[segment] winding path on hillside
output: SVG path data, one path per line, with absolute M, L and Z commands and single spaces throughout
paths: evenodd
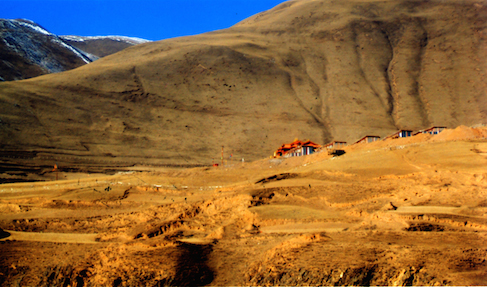
M 25 232 L 5 230 L 4 232 L 8 233 L 11 235 L 4 238 L 0 239 L 0 241 L 14 240 L 21 241 L 51 242 L 58 243 L 74 243 L 91 244 L 95 244 L 99 242 L 96 239 L 98 235 L 96 234 L 89 234 L 67 233 L 53 233 L 31 232 Z

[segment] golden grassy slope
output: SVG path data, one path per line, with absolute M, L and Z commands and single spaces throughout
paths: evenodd
M 297 137 L 324 143 L 333 139 L 352 142 L 365 134 L 387 135 L 399 128 L 418 129 L 434 125 L 458 126 L 485 123 L 487 119 L 485 30 L 487 9 L 482 2 L 430 1 L 317 1 L 290 1 L 248 19 L 228 29 L 190 37 L 178 38 L 136 46 L 72 71 L 45 76 L 21 82 L 0 84 L 0 141 L 5 149 L 38 150 L 56 154 L 62 153 L 91 156 L 115 156 L 134 162 L 147 161 L 150 157 L 161 163 L 207 164 L 214 158 L 218 159 L 222 145 L 237 158 L 256 159 L 270 154 L 280 145 Z

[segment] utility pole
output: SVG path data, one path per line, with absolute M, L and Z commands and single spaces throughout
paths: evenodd
M 222 146 L 222 151 L 221 160 L 221 164 L 223 168 L 223 163 L 224 157 L 223 159 L 224 150 L 224 146 Z
M 57 162 L 54 166 L 53 170 L 51 171 L 56 172 L 56 181 L 58 181 L 58 167 Z

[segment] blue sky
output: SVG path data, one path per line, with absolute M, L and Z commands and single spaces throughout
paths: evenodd
M 59 35 L 99 36 L 110 35 L 118 35 L 136 37 L 152 40 L 158 40 L 180 36 L 193 35 L 215 30 L 227 28 L 240 21 L 252 15 L 269 9 L 286 0 L 158 0 L 20 0 L 0 0 L 0 18 L 11 19 L 22 18 L 29 19 L 39 24 L 52 33 Z

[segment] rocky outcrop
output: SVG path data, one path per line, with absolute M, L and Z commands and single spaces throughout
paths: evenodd
M 0 66 L 0 75 L 5 81 L 25 79 L 43 74 L 60 72 L 78 67 L 92 61 L 89 55 L 66 44 L 63 40 L 36 24 L 27 20 L 10 20 L 0 19 L 0 53 L 1 57 Z
M 61 72 L 73 69 L 89 63 L 101 57 L 118 52 L 128 47 L 148 41 L 141 39 L 116 36 L 106 37 L 93 37 L 59 36 L 51 33 L 37 24 L 29 20 L 22 19 L 16 20 L 0 19 L 0 81 L 6 81 L 26 79 L 45 74 Z

